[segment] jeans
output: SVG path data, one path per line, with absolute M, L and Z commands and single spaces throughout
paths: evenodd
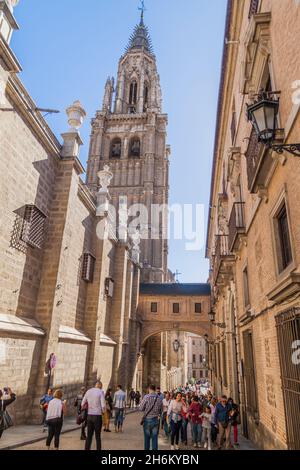
M 158 439 L 159 423 L 158 418 L 146 418 L 144 422 L 143 428 L 144 430 L 144 450 L 147 450 L 146 451 L 150 450 L 150 443 L 152 440 L 152 450 L 158 450 Z
M 54 443 L 55 449 L 59 449 L 60 436 L 63 424 L 63 420 L 62 419 L 58 419 L 53 422 L 49 422 L 48 427 L 48 436 L 46 442 L 46 447 L 50 447 L 52 441 L 54 436 Z
M 188 440 L 187 435 L 187 429 L 189 421 L 188 420 L 183 418 L 182 422 L 181 433 L 181 440 L 183 443 L 187 443 Z
M 192 431 L 193 443 L 196 444 L 201 443 L 202 437 L 202 425 L 199 423 L 193 423 L 192 426 Z
M 180 432 L 182 424 L 182 420 L 179 421 L 175 423 L 172 419 L 170 423 L 171 429 L 171 444 L 172 446 L 176 443 L 177 446 L 179 444 L 179 440 Z
M 208 444 L 208 450 L 211 450 L 212 446 L 211 431 L 211 429 L 209 428 L 203 428 L 203 440 L 204 444 L 206 441 Z
M 216 443 L 217 439 L 218 431 L 218 426 L 217 426 L 212 423 L 211 430 L 211 437 L 212 443 Z
M 169 431 L 169 426 L 167 422 L 167 412 L 164 412 L 162 416 L 162 427 L 164 431 L 166 439 L 167 438 L 169 438 L 170 430 Z
M 124 419 L 124 409 L 115 408 L 115 419 L 114 423 L 115 427 L 122 427 Z
M 87 418 L 87 437 L 85 446 L 85 450 L 87 451 L 91 449 L 91 446 L 94 433 L 95 435 L 97 452 L 101 450 L 101 438 L 102 420 L 102 416 L 97 415 L 88 415 Z

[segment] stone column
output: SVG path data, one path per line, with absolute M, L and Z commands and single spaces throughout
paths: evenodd
M 70 128 L 68 132 L 63 135 L 64 143 L 61 153 L 61 159 L 58 164 L 55 186 L 55 198 L 52 202 L 50 210 L 47 240 L 44 250 L 43 266 L 35 316 L 37 321 L 43 328 L 46 333 L 42 346 L 36 384 L 34 388 L 33 418 L 40 421 L 39 398 L 46 390 L 48 383 L 48 377 L 44 373 L 45 365 L 51 353 L 57 354 L 59 335 L 59 328 L 61 324 L 62 313 L 61 304 L 61 292 L 57 288 L 58 284 L 63 284 L 64 261 L 68 237 L 68 227 L 66 223 L 68 219 L 68 213 L 73 209 L 69 201 L 71 192 L 77 191 L 77 184 L 79 175 L 83 170 L 78 160 L 79 150 L 82 143 L 78 130 L 82 123 L 85 116 L 85 112 L 79 102 L 75 102 L 67 111 Z
M 123 107 L 125 90 L 125 73 L 124 69 L 120 72 L 118 86 L 116 101 L 115 112 L 118 114 L 122 114 L 124 111 Z

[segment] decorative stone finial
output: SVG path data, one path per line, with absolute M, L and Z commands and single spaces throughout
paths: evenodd
M 8 5 L 11 11 L 13 11 L 13 8 L 17 6 L 19 2 L 19 0 L 6 0 L 6 2 Z
M 110 170 L 109 166 L 107 165 L 105 165 L 102 171 L 98 172 L 98 176 L 101 188 L 100 187 L 99 193 L 108 193 L 108 187 L 113 177 L 113 173 Z
M 68 117 L 68 123 L 70 126 L 69 132 L 78 132 L 79 128 L 82 126 L 85 116 L 86 118 L 86 113 L 80 102 L 81 101 L 75 101 L 71 106 L 67 108 L 66 112 Z

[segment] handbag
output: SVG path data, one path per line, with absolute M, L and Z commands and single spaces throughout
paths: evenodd
M 4 431 L 13 426 L 13 422 L 12 419 L 7 411 L 8 410 L 4 410 L 4 402 L 2 399 L 2 410 L 0 413 L 0 431 Z
M 141 427 L 142 425 L 143 427 L 145 420 L 149 414 L 150 414 L 154 407 L 157 401 L 158 397 L 158 395 L 155 399 L 155 400 L 152 406 L 148 412 L 144 415 L 140 423 Z
M 82 425 L 87 419 L 88 403 L 86 403 L 81 409 L 81 411 L 79 415 L 78 414 L 77 419 L 76 421 L 77 425 Z

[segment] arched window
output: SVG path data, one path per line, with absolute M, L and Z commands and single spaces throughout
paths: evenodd
M 134 81 L 130 84 L 129 97 L 129 111 L 130 113 L 134 113 L 136 112 L 137 96 L 138 86 L 136 81 Z
M 129 157 L 132 158 L 140 158 L 141 150 L 141 143 L 139 138 L 137 137 L 131 139 L 129 149 Z
M 148 106 L 149 92 L 149 88 L 147 83 L 144 88 L 144 104 L 143 109 L 144 107 L 144 112 L 147 111 Z
M 115 138 L 111 143 L 110 154 L 110 158 L 121 158 L 122 144 L 121 139 L 119 138 Z

